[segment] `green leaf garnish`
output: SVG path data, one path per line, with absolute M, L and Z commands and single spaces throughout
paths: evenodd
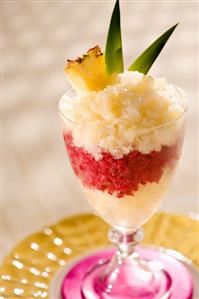
M 122 43 L 121 32 L 120 17 L 120 13 L 119 0 L 117 0 L 113 11 L 110 23 L 109 28 L 106 44 L 105 55 L 105 60 L 107 72 L 109 74 L 111 74 L 115 72 L 118 73 L 122 73 L 124 69 L 123 66 L 123 62 Z
M 160 53 L 164 46 L 175 29 L 177 27 L 178 23 L 172 27 L 163 34 L 144 51 L 133 63 L 128 69 L 130 71 L 138 71 L 144 74 L 147 74 L 149 70 Z

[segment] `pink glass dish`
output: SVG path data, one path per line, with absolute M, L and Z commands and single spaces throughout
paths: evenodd
M 72 266 L 64 278 L 61 291 L 63 299 L 73 299 L 92 298 L 105 299 L 114 298 L 121 299 L 126 298 L 131 299 L 135 299 L 139 298 L 135 290 L 133 293 L 131 288 L 123 284 L 116 286 L 121 295 L 120 296 L 105 292 L 103 294 L 100 290 L 98 295 L 98 283 L 99 267 L 106 268 L 111 259 L 115 255 L 115 250 L 111 249 L 104 249 L 106 250 L 101 250 L 82 259 Z M 151 262 L 151 267 L 156 268 L 157 274 L 159 272 L 158 268 L 163 267 L 164 269 L 164 274 L 158 277 L 161 287 L 160 289 L 158 285 L 156 285 L 157 292 L 155 295 L 153 292 L 155 288 L 155 281 L 147 289 L 143 287 L 142 298 L 145 299 L 188 299 L 192 299 L 193 287 L 191 275 L 185 266 L 174 258 L 165 253 L 153 248 L 138 246 L 136 250 L 139 254 L 141 259 Z M 124 280 L 126 281 L 126 275 L 128 275 L 128 280 L 133 280 L 131 269 L 130 272 L 122 274 Z M 91 271 L 93 276 L 90 280 L 85 273 L 89 273 L 89 269 L 93 269 L 94 266 L 96 271 Z M 82 296 L 82 292 L 85 287 L 87 291 L 86 297 Z

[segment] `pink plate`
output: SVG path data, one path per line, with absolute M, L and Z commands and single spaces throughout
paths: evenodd
M 62 299 L 83 299 L 92 298 L 107 299 L 112 298 L 111 294 L 105 294 L 101 297 L 98 296 L 97 291 L 94 285 L 94 282 L 99 274 L 98 268 L 101 270 L 106 267 L 108 262 L 115 252 L 113 249 L 103 249 L 81 259 L 69 269 L 62 283 L 61 290 Z M 140 253 L 140 258 L 149 261 L 153 261 L 154 266 L 158 267 L 162 264 L 164 274 L 161 279 L 162 290 L 160 290 L 160 295 L 164 288 L 169 287 L 169 291 L 166 296 L 161 296 L 161 295 L 154 297 L 143 296 L 143 298 L 174 299 L 191 299 L 193 292 L 193 284 L 191 275 L 186 266 L 175 258 L 158 249 L 151 247 L 138 246 L 136 250 Z M 89 280 L 85 278 L 88 271 L 97 265 L 101 267 L 96 267 L 96 270 Z M 85 285 L 89 291 L 88 297 L 82 294 L 82 289 Z M 125 292 L 125 285 L 121 295 L 113 298 L 122 299 Z M 128 293 L 129 297 L 125 295 L 125 298 L 136 298 L 136 296 Z

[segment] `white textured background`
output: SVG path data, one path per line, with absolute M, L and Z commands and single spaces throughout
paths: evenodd
M 89 210 L 89 208 L 74 178 L 67 159 L 59 125 L 57 106 L 58 100 L 68 87 L 63 70 L 67 58 L 73 58 L 97 44 L 104 45 L 110 17 L 114 3 L 107 1 L 7 1 L 2 2 L 3 30 L 3 114 L 3 214 L 4 241 L 3 248 L 5 254 L 22 238 L 45 225 L 56 221 L 71 214 Z M 196 212 L 198 207 L 197 194 L 197 130 L 198 126 L 197 107 L 197 23 L 198 3 L 189 1 L 156 2 L 148 1 L 121 1 L 123 41 L 125 60 L 127 65 L 154 39 L 173 24 L 180 22 L 179 26 L 153 68 L 152 73 L 159 76 L 165 76 L 172 82 L 185 90 L 190 100 L 186 138 L 183 157 L 177 174 L 163 208 L 170 211 L 183 213 Z

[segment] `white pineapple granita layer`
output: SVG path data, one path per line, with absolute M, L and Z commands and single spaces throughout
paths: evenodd
M 68 93 L 64 94 L 60 102 L 60 110 L 64 116 L 75 124 L 70 126 L 73 134 L 74 144 L 79 147 L 84 147 L 86 150 L 94 155 L 96 159 L 100 159 L 100 155 L 101 151 L 107 151 L 114 155 L 117 159 L 135 149 L 145 154 L 147 154 L 154 150 L 159 151 L 163 145 L 170 146 L 176 142 L 182 129 L 182 121 L 180 117 L 187 108 L 187 100 L 185 95 L 181 90 L 170 84 L 163 78 L 156 78 L 149 75 L 143 75 L 137 72 L 126 72 L 118 75 L 117 82 L 113 85 L 107 86 L 104 90 L 96 92 L 90 92 L 86 95 L 82 96 L 75 94 Z

